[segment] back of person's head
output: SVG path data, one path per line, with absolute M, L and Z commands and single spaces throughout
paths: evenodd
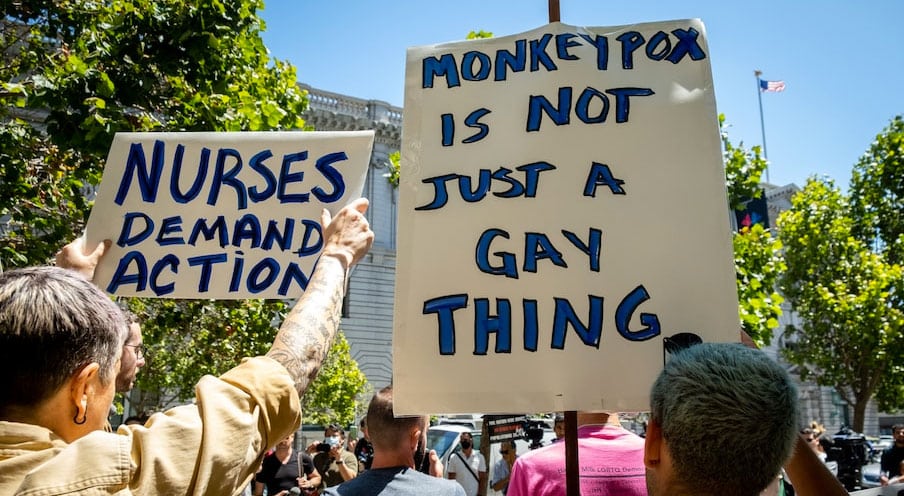
M 407 448 L 411 429 L 418 428 L 422 430 L 426 428 L 426 419 L 422 416 L 415 416 L 395 417 L 393 411 L 393 393 L 392 386 L 388 386 L 375 393 L 369 405 L 366 420 L 369 438 L 374 447 L 375 453 L 381 450 L 392 451 L 398 449 L 403 449 Z
M 670 456 L 679 490 L 671 492 L 701 495 L 757 495 L 774 480 L 791 451 L 797 431 L 798 405 L 796 389 L 786 371 L 760 351 L 735 344 L 705 343 L 690 347 L 674 355 L 663 369 L 651 390 L 651 418 L 660 428 Z
M 0 275 L 0 377 L 0 415 L 6 416 L 16 409 L 30 409 L 48 398 L 82 367 L 93 362 L 99 363 L 99 378 L 105 385 L 114 379 L 118 370 L 115 366 L 128 332 L 128 328 L 122 313 L 115 303 L 87 280 L 71 271 L 54 267 L 34 267 L 7 271 Z

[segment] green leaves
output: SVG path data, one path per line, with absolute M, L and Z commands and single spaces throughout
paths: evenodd
M 785 268 L 781 255 L 782 244 L 759 224 L 754 225 L 733 234 L 733 243 L 739 303 L 739 317 L 742 329 L 760 346 L 770 344 L 774 329 L 779 326 L 778 317 L 782 314 L 781 305 L 784 299 L 775 289 L 778 276 Z M 729 141 L 725 126 L 725 116 L 720 114 L 719 119 L 723 148 L 729 205 L 735 209 L 740 208 L 744 202 L 761 194 L 760 177 L 766 166 L 766 162 L 760 155 L 760 147 L 753 147 L 751 151 L 744 150 L 742 142 L 736 147 Z
M 88 192 L 98 184 L 113 135 L 120 131 L 252 131 L 302 129 L 306 125 L 300 116 L 307 107 L 306 94 L 298 88 L 294 66 L 271 58 L 260 36 L 263 24 L 256 12 L 264 5 L 261 0 L 218 0 L 199 2 L 180 0 L 47 1 L 25 0 L 6 5 L 4 22 L 0 23 L 0 43 L 5 57 L 0 69 L 0 213 L 5 223 L 0 235 L 0 263 L 4 268 L 47 263 L 60 246 L 80 235 L 89 212 Z M 286 308 L 285 303 L 253 300 L 234 302 L 151 300 L 131 299 L 130 304 L 142 318 L 149 362 L 139 375 L 138 410 L 150 411 L 173 399 L 184 400 L 192 396 L 195 382 L 204 374 L 221 374 L 244 357 L 266 353 Z M 348 401 L 347 395 L 338 395 L 330 400 Z M 337 359 L 341 367 L 352 367 L 348 361 Z M 347 407 L 343 404 L 330 406 L 337 412 Z M 356 389 L 343 383 L 343 392 Z
M 729 140 L 725 124 L 725 114 L 719 114 L 719 123 L 723 146 L 723 159 L 725 163 L 725 170 L 729 204 L 734 209 L 739 209 L 744 201 L 759 196 L 761 190 L 760 181 L 763 172 L 767 166 L 765 159 L 761 156 L 761 148 L 757 146 L 752 147 L 750 151 L 744 149 L 742 141 L 736 148 Z
M 771 342 L 774 329 L 779 326 L 778 317 L 782 314 L 781 305 L 784 299 L 776 290 L 776 281 L 786 266 L 781 257 L 781 242 L 775 238 L 759 224 L 755 224 L 750 228 L 745 228 L 734 234 L 733 240 L 739 303 L 739 315 L 743 329 L 760 347 Z
M 351 355 L 350 345 L 340 330 L 329 350 L 328 355 L 320 372 L 302 399 L 302 409 L 305 423 L 314 424 L 326 424 L 334 422 L 344 425 L 352 424 L 356 419 L 358 406 L 366 407 L 370 390 L 366 378 Z
M 781 287 L 801 319 L 787 331 L 795 344 L 785 350 L 786 359 L 798 366 L 802 376 L 810 377 L 820 385 L 831 386 L 855 409 L 854 430 L 861 430 L 866 403 L 878 390 L 895 390 L 904 384 L 904 374 L 894 373 L 894 365 L 904 358 L 904 327 L 900 324 L 904 318 L 899 298 L 895 296 L 904 282 L 901 266 L 891 262 L 880 252 L 874 251 L 876 244 L 860 235 L 870 231 L 864 225 L 873 222 L 872 217 L 837 188 L 832 181 L 812 178 L 792 200 L 792 208 L 781 215 L 778 224 L 780 237 L 786 248 L 784 253 L 787 269 L 781 279 Z M 883 406 L 900 408 L 904 403 L 896 403 Z

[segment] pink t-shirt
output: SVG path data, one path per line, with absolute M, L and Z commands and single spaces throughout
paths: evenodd
M 643 462 L 644 440 L 628 430 L 612 425 L 590 425 L 580 427 L 578 431 L 580 490 L 581 495 L 606 496 L 646 496 L 645 469 Z M 518 457 L 513 467 L 508 488 L 507 496 L 566 496 L 565 441 L 560 441 L 554 444 L 534 450 Z

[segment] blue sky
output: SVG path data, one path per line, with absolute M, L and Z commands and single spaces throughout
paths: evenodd
M 754 69 L 762 70 L 764 79 L 786 81 L 784 93 L 764 93 L 763 99 L 770 182 L 781 185 L 795 183 L 802 186 L 810 175 L 828 176 L 846 188 L 852 167 L 893 116 L 904 113 L 904 53 L 901 31 L 904 21 L 904 0 L 823 1 L 801 0 L 747 2 L 717 1 L 671 2 L 662 1 L 610 2 L 599 0 L 560 0 L 561 22 L 581 26 L 609 26 L 670 19 L 701 18 L 706 26 L 718 111 L 726 115 L 731 139 L 749 146 L 762 143 Z M 441 2 L 426 0 L 394 0 L 382 2 L 363 0 L 268 0 L 261 14 L 268 27 L 262 36 L 273 56 L 296 65 L 299 81 L 320 89 L 402 106 L 406 47 L 461 40 L 472 30 L 484 30 L 500 36 L 523 32 L 548 22 L 548 3 L 544 0 L 460 0 Z

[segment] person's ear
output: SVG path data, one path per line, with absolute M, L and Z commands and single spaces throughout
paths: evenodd
M 70 398 L 75 410 L 74 422 L 79 425 L 85 421 L 83 420 L 87 414 L 88 402 L 89 398 L 93 397 L 95 393 L 94 389 L 99 372 L 101 366 L 96 362 L 91 362 L 76 373 L 70 380 Z
M 419 428 L 414 428 L 411 432 L 409 438 L 409 447 L 411 451 L 415 451 L 420 440 L 423 431 Z
M 644 465 L 649 469 L 657 469 L 664 456 L 663 450 L 665 450 L 661 427 L 655 421 L 650 420 L 647 425 L 644 450 Z

